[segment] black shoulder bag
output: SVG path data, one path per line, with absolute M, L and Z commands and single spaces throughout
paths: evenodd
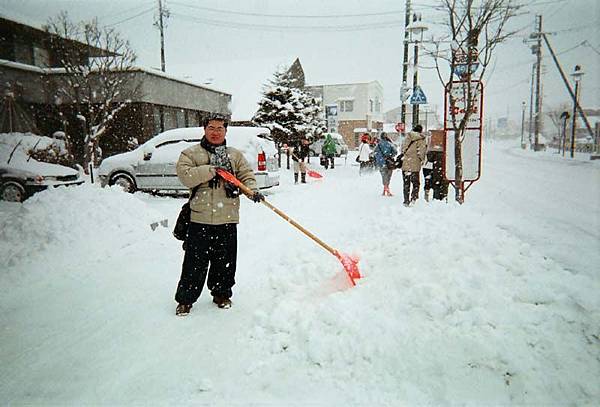
M 190 224 L 191 218 L 191 210 L 190 203 L 192 199 L 195 195 L 199 187 L 199 185 L 192 189 L 189 199 L 182 207 L 179 214 L 173 231 L 173 235 L 177 240 L 184 241 L 187 237 L 188 229 Z
M 403 164 L 404 153 L 402 153 L 398 155 L 395 160 L 396 166 L 396 168 L 401 169 Z M 411 141 L 407 147 L 406 150 L 407 152 L 414 140 L 411 140 Z

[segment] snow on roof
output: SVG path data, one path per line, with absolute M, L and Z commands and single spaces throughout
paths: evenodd
M 11 67 L 16 69 L 25 70 L 38 73 L 46 73 L 47 71 L 46 69 L 31 65 L 21 63 L 2 59 L 0 59 L 0 67 L 3 66 Z
M 137 71 L 147 73 L 151 75 L 157 76 L 176 81 L 205 89 L 216 92 L 231 96 L 232 94 L 216 88 L 211 87 L 191 81 L 183 79 L 177 76 L 160 71 L 155 69 L 136 66 L 130 70 Z

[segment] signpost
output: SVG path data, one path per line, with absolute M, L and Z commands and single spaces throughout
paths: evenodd
M 471 55 L 471 63 L 469 64 L 469 60 L 467 52 L 462 49 L 458 49 L 454 52 L 455 62 L 453 72 L 461 79 L 465 79 L 468 73 L 471 74 L 475 73 L 479 66 L 478 57 L 478 51 L 475 47 L 470 49 Z
M 464 198 L 464 193 L 481 175 L 481 156 L 483 121 L 483 83 L 477 79 L 470 81 L 452 81 L 447 84 L 445 90 L 444 119 L 444 128 L 445 134 L 443 167 L 444 177 L 456 188 L 461 189 Z M 465 117 L 468 116 L 460 142 L 461 160 L 463 172 L 461 183 L 457 186 L 455 151 L 456 153 L 456 133 Z
M 410 99 L 410 104 L 414 105 L 427 104 L 427 100 L 426 96 L 420 86 L 417 85 L 414 89 L 413 93 Z
M 445 129 L 454 129 L 464 118 L 470 104 L 470 112 L 466 127 L 468 129 L 480 129 L 482 124 L 483 102 L 483 86 L 481 81 L 471 81 L 470 83 L 465 81 L 454 81 L 446 84 L 445 99 Z M 470 92 L 471 98 L 470 103 L 467 99 Z
M 327 131 L 330 132 L 337 132 L 338 130 L 337 113 L 337 104 L 331 104 L 325 106 L 325 110 L 327 127 Z

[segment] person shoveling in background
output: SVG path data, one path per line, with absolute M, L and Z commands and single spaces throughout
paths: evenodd
M 227 119 L 216 115 L 207 117 L 204 122 L 205 134 L 200 143 L 185 150 L 181 154 L 176 166 L 178 179 L 188 188 L 197 190 L 190 201 L 191 212 L 190 223 L 185 243 L 186 247 L 181 274 L 175 297 L 177 302 L 176 315 L 181 316 L 187 315 L 200 295 L 208 275 L 207 286 L 213 297 L 213 302 L 220 308 L 229 308 L 231 304 L 232 288 L 235 283 L 237 252 L 237 223 L 239 223 L 239 188 L 223 180 L 217 173 L 217 169 L 224 169 L 236 175 L 242 183 L 252 191 L 252 199 L 255 203 L 265 199 L 258 189 L 252 168 L 239 150 L 226 146 Z
M 294 178 L 295 184 L 297 184 L 300 174 L 301 183 L 306 183 L 306 178 L 307 168 L 306 161 L 308 158 L 310 151 L 309 144 L 309 140 L 305 138 L 301 138 L 291 149 L 292 158 L 293 162 Z

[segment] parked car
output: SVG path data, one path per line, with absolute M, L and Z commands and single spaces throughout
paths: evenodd
M 182 151 L 189 147 L 199 143 L 204 134 L 204 130 L 201 126 L 168 130 L 155 136 L 134 150 L 109 157 L 103 160 L 99 168 L 98 175 L 102 185 L 118 185 L 128 192 L 141 191 L 187 192 L 188 188 L 181 184 L 176 173 L 176 163 Z M 279 169 L 277 164 L 275 143 L 270 139 L 270 132 L 267 128 L 229 126 L 227 132 L 227 145 L 241 150 L 253 169 L 259 188 L 264 189 L 279 185 Z
M 0 200 L 15 202 L 22 202 L 31 196 L 35 193 L 50 187 L 78 185 L 82 184 L 84 181 L 81 177 L 79 172 L 71 168 L 60 165 L 40 162 L 32 159 L 28 161 L 21 161 L 11 162 L 7 164 L 0 164 Z
M 339 157 L 342 155 L 348 155 L 348 147 L 344 140 L 342 135 L 338 133 L 325 133 L 331 135 L 333 139 L 336 146 L 336 156 Z M 311 144 L 310 148 L 312 156 L 320 156 L 322 148 L 324 142 L 324 138 L 318 140 L 312 144 Z

